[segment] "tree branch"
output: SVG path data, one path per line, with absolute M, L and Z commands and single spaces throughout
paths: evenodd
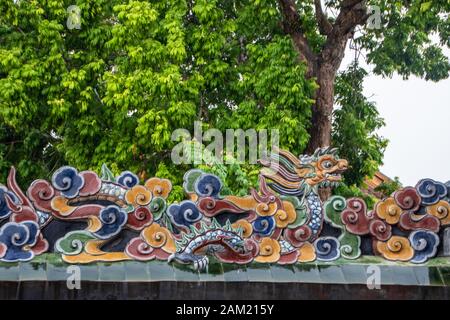
M 295 47 L 299 55 L 300 60 L 306 63 L 308 67 L 308 73 L 310 76 L 313 74 L 316 67 L 316 62 L 317 58 L 310 46 L 306 38 L 302 29 L 300 16 L 297 11 L 296 5 L 294 0 L 278 0 L 281 10 L 283 17 L 283 29 L 286 34 L 290 35 L 293 41 Z
M 316 19 L 318 23 L 320 33 L 323 35 L 328 35 L 331 33 L 332 29 L 333 28 L 331 24 L 328 20 L 326 15 L 322 9 L 321 0 L 314 0 L 315 9 L 315 13 Z
M 322 61 L 328 63 L 332 69 L 331 71 L 337 71 L 343 58 L 348 39 L 350 38 L 354 31 L 356 26 L 364 24 L 370 16 L 367 12 L 366 5 L 366 0 L 343 0 L 341 4 L 341 9 L 335 22 L 333 25 L 332 32 L 328 35 L 327 40 L 322 51 L 321 58 Z

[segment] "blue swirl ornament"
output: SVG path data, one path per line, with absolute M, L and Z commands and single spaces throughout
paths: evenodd
M 167 208 L 167 213 L 172 223 L 179 227 L 188 227 L 196 222 L 200 221 L 202 219 L 202 215 L 196 206 L 194 202 L 187 200 L 182 202 L 179 204 L 172 204 Z
M 84 187 L 84 179 L 78 172 L 74 167 L 64 166 L 59 169 L 53 174 L 52 179 L 52 184 L 56 190 L 59 190 L 65 197 L 70 198 L 74 198 L 78 195 L 80 190 Z
M 429 258 L 433 258 L 436 255 L 438 247 L 440 241 L 438 235 L 430 231 L 423 230 L 419 230 L 411 233 L 409 237 L 409 240 L 413 249 L 414 249 L 415 253 L 413 257 L 410 261 L 414 263 L 422 263 L 426 262 Z
M 131 188 L 139 183 L 139 178 L 133 173 L 129 171 L 124 171 L 117 177 L 116 181 L 121 185 L 128 188 Z
M 4 247 L 6 251 L 4 251 L 1 260 L 6 262 L 29 261 L 34 257 L 34 253 L 31 250 L 27 249 L 37 243 L 39 232 L 39 226 L 33 221 L 20 222 L 22 223 L 9 222 L 3 225 L 0 229 L 0 242 Z
M 254 233 L 257 234 L 264 236 L 268 236 L 272 234 L 275 229 L 275 221 L 273 217 L 271 216 L 259 216 L 252 224 Z
M 92 234 L 101 239 L 107 239 L 119 233 L 122 229 L 122 227 L 127 223 L 128 214 L 115 205 L 111 205 L 104 208 L 100 211 L 99 218 L 102 224 L 101 228 Z
M 331 237 L 322 237 L 317 239 L 314 243 L 315 250 L 316 252 L 317 260 L 324 261 L 332 261 L 338 259 L 340 256 L 340 244 L 338 240 L 338 239 Z
M 218 198 L 220 192 L 222 188 L 222 183 L 220 179 L 216 176 L 212 174 L 202 174 L 201 176 L 197 178 L 196 183 L 195 181 L 194 189 L 196 193 L 199 197 L 209 197 Z
M 6 199 L 7 196 L 11 199 L 17 204 L 19 204 L 19 200 L 15 194 L 8 190 L 5 186 L 1 185 L 0 186 L 0 219 L 7 218 L 11 213 L 11 211 L 7 204 Z
M 420 180 L 416 186 L 416 189 L 422 199 L 422 205 L 427 206 L 435 204 L 445 197 L 446 197 L 448 192 L 446 187 L 443 183 L 437 182 L 431 179 L 424 179 Z

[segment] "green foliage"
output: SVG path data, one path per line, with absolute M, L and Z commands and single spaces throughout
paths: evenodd
M 182 174 L 192 166 L 173 164 L 170 160 L 170 151 L 176 142 L 171 141 L 171 133 L 178 128 L 186 128 L 192 133 L 194 120 L 202 120 L 205 128 L 280 129 L 281 146 L 296 154 L 302 153 L 309 139 L 307 131 L 310 126 L 312 99 L 316 86 L 314 80 L 305 78 L 305 66 L 301 63 L 288 35 L 284 35 L 277 1 L 261 0 L 172 0 L 168 1 L 106 0 L 36 0 L 24 1 L 0 0 L 0 181 L 5 181 L 9 166 L 17 166 L 24 183 L 39 177 L 47 177 L 57 167 L 64 164 L 99 171 L 102 163 L 107 163 L 115 175 L 125 168 L 137 172 L 142 179 L 155 175 L 171 179 L 175 187 L 173 195 L 177 199 L 183 196 L 181 188 Z M 449 45 L 448 1 L 397 1 L 375 0 L 370 2 L 382 7 L 382 29 L 365 29 L 356 43 L 368 52 L 369 62 L 374 64 L 376 73 L 387 75 L 397 72 L 405 76 L 414 74 L 436 81 L 448 76 L 449 65 L 440 48 L 430 40 L 433 33 L 438 34 L 442 45 Z M 364 176 L 373 172 L 381 162 L 386 141 L 373 134 L 383 124 L 374 107 L 362 94 L 361 85 L 365 72 L 355 67 L 337 78 L 336 102 L 342 107 L 335 114 L 333 139 L 352 163 L 354 174 L 346 176 L 347 183 L 359 183 Z M 257 183 L 255 166 L 233 164 L 226 167 L 211 165 L 204 168 L 224 176 L 230 192 L 239 192 Z M 312 0 L 297 1 L 303 28 L 314 51 L 318 53 L 325 38 L 319 34 Z M 68 29 L 67 24 L 69 5 L 77 5 L 81 11 L 81 29 Z M 329 7 L 337 7 L 340 1 L 325 1 Z
M 362 190 L 354 185 L 350 186 L 344 183 L 334 190 L 333 189 L 333 194 L 341 196 L 345 198 L 346 199 L 354 197 L 357 197 L 363 199 L 367 205 L 368 210 L 371 210 L 374 206 L 377 201 L 378 203 L 378 199 L 361 191 Z
M 315 87 L 314 81 L 305 79 L 303 65 L 299 64 L 289 38 L 281 33 L 278 23 L 280 17 L 275 5 L 268 1 L 152 1 L 79 0 L 75 1 L 21 1 L 17 4 L 4 0 L 0 3 L 0 120 L 2 124 L 0 158 L 1 180 L 5 179 L 9 165 L 17 165 L 26 182 L 49 173 L 55 165 L 70 164 L 82 170 L 91 169 L 99 171 L 102 163 L 107 163 L 115 175 L 126 168 L 139 173 L 141 178 L 157 175 L 173 179 L 174 185 L 182 179 L 182 172 L 188 166 L 174 166 L 170 160 L 170 150 L 174 145 L 170 134 L 177 128 L 193 129 L 193 120 L 202 120 L 207 127 L 228 128 L 279 128 L 283 145 L 298 153 L 306 146 L 312 93 Z M 74 4 L 80 7 L 81 29 L 68 29 L 66 23 L 68 16 L 66 8 Z M 228 169 L 236 180 L 243 179 L 238 169 L 232 166 Z
M 388 197 L 390 196 L 396 191 L 402 188 L 402 185 L 398 177 L 395 177 L 393 181 L 385 182 L 384 182 L 377 187 L 375 189 L 376 192 L 380 192 L 384 197 Z
M 395 71 L 406 79 L 413 74 L 428 80 L 437 81 L 449 77 L 450 65 L 449 60 L 442 50 L 444 46 L 450 47 L 450 21 L 449 17 L 450 5 L 449 0 L 437 0 L 429 1 L 421 0 L 403 1 L 381 0 L 368 1 L 368 5 L 375 5 L 380 8 L 381 20 L 380 28 L 365 28 L 361 36 L 357 39 L 357 43 L 368 52 L 367 58 L 368 62 L 374 65 L 374 73 L 386 76 L 392 76 Z
M 344 174 L 345 182 L 349 185 L 360 185 L 366 176 L 371 176 L 377 171 L 379 166 L 382 162 L 384 151 L 387 145 L 387 140 L 379 136 L 376 131 L 384 125 L 384 121 L 379 115 L 375 105 L 366 98 L 363 94 L 363 79 L 367 75 L 366 71 L 355 63 L 350 66 L 348 70 L 340 74 L 337 79 L 335 88 L 337 108 L 334 113 L 332 139 L 333 137 L 333 145 L 339 148 L 339 155 L 349 161 L 351 168 Z

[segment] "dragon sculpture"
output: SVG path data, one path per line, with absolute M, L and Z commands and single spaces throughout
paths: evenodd
M 183 178 L 183 188 L 188 198 L 179 203 L 167 203 L 173 185 L 168 179 L 152 178 L 141 184 L 137 176 L 127 170 L 116 176 L 104 165 L 100 176 L 92 171 L 78 171 L 68 165 L 57 170 L 50 181 L 36 179 L 24 193 L 16 182 L 16 171 L 12 167 L 5 186 L 0 185 L 0 260 L 8 262 L 27 261 L 46 252 L 58 252 L 67 263 L 88 263 L 97 261 L 158 260 L 191 265 L 194 269 L 205 270 L 211 257 L 223 263 L 247 264 L 253 262 L 286 264 L 341 259 L 356 259 L 362 255 L 377 255 L 389 260 L 423 263 L 438 254 L 440 241 L 439 234 L 441 229 L 450 224 L 449 186 L 430 179 L 421 180 L 415 187 L 407 187 L 397 191 L 392 196 L 378 202 L 370 211 L 362 199 L 333 196 L 323 203 L 319 196 L 319 189 L 336 187 L 342 179 L 341 174 L 348 169 L 348 161 L 338 158 L 336 149 L 320 148 L 313 155 L 297 157 L 287 151 L 277 149 L 267 158 L 260 161 L 262 168 L 259 181 L 259 190 L 251 189 L 249 196 L 222 195 L 222 182 L 217 176 L 195 169 L 188 171 Z

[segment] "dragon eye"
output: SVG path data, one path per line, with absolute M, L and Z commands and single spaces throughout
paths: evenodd
M 330 161 L 325 161 L 322 163 L 322 167 L 326 169 L 329 169 L 333 167 L 333 163 Z

